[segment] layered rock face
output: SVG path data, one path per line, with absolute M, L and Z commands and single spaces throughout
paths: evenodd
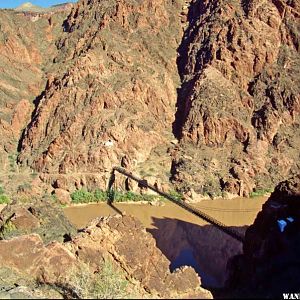
M 16 163 L 20 139 L 25 128 L 30 121 L 36 104 L 36 99 L 45 88 L 47 80 L 47 74 L 50 70 L 52 66 L 52 61 L 56 54 L 57 48 L 54 41 L 62 34 L 62 23 L 70 11 L 70 7 L 65 7 L 65 10 L 57 11 L 47 11 L 47 13 L 25 12 L 19 12 L 12 10 L 0 10 L 0 134 L 1 138 L 0 147 L 0 169 L 1 185 L 4 186 L 7 193 L 15 196 L 21 192 L 23 195 L 18 195 L 19 198 L 27 198 L 29 193 L 43 195 L 45 192 L 45 187 L 37 176 L 31 173 L 34 172 L 28 168 L 22 170 Z M 23 193 L 24 187 L 30 187 L 27 190 L 27 196 Z
M 126 166 L 138 168 L 147 161 L 153 151 L 162 151 L 163 160 L 169 156 L 166 152 L 166 147 L 172 138 L 172 124 L 174 116 L 176 99 L 176 88 L 179 83 L 176 65 L 176 48 L 180 41 L 181 25 L 177 15 L 182 6 L 173 1 L 124 1 L 80 1 L 64 23 L 66 35 L 57 41 L 58 52 L 53 69 L 57 69 L 49 79 L 45 90 L 40 98 L 33 116 L 21 142 L 21 153 L 18 160 L 24 165 L 28 165 L 39 172 L 46 173 L 44 180 L 57 185 L 57 181 L 63 182 L 67 177 L 67 186 L 56 186 L 73 189 L 85 185 L 105 188 L 110 171 L 114 165 L 120 165 L 122 161 L 127 161 Z M 162 177 L 170 170 L 170 161 L 163 167 Z M 155 154 L 157 158 L 156 165 L 160 162 L 159 154 Z
M 228 264 L 229 276 L 230 280 L 228 282 L 229 291 L 235 295 L 251 295 L 266 298 L 282 297 L 282 293 L 297 293 L 300 285 L 299 274 L 299 265 L 300 237 L 299 233 L 300 223 L 300 177 L 299 175 L 280 183 L 264 205 L 262 211 L 258 214 L 254 224 L 249 227 L 246 232 L 243 248 L 243 255 L 234 257 Z
M 174 126 L 175 133 L 180 139 L 180 144 L 174 153 L 173 172 L 174 181 L 178 183 L 181 188 L 192 189 L 199 193 L 220 194 L 221 190 L 241 195 L 249 195 L 253 188 L 260 189 L 267 189 L 281 180 L 299 169 L 299 143 L 300 139 L 299 120 L 300 103 L 299 92 L 299 1 L 195 1 L 191 3 L 188 17 L 190 22 L 179 49 L 178 65 L 182 83 L 178 99 L 178 109 Z

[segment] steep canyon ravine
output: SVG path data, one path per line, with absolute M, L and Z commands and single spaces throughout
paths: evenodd
M 177 206 L 171 203 L 167 203 L 163 206 L 152 206 L 148 204 L 137 204 L 115 203 L 115 209 L 104 203 L 66 207 L 64 211 L 69 220 L 79 228 L 86 226 L 90 220 L 97 217 L 117 214 L 118 210 L 123 213 L 137 217 L 154 237 L 158 246 L 171 262 L 170 267 L 171 270 L 184 265 L 189 265 L 193 267 L 201 277 L 203 286 L 210 287 L 222 287 L 226 279 L 226 265 L 229 258 L 234 255 L 241 253 L 242 249 L 242 244 L 209 224 Z M 252 224 L 257 214 L 261 209 L 262 204 L 266 201 L 267 197 L 257 197 L 255 198 L 244 198 L 205 200 L 199 203 L 193 205 L 225 224 L 243 233 L 246 229 L 248 225 Z

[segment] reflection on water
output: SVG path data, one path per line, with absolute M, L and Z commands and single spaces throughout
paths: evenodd
M 241 253 L 242 247 L 241 243 L 199 218 L 172 203 L 168 202 L 163 206 L 152 206 L 148 204 L 126 204 L 114 203 L 115 208 L 103 203 L 69 207 L 64 210 L 69 220 L 79 228 L 85 227 L 91 220 L 97 217 L 102 216 L 114 215 L 121 211 L 138 218 L 152 235 L 155 239 L 158 247 L 171 262 L 170 269 L 173 270 L 178 267 L 185 265 L 192 266 L 200 276 L 204 286 L 220 287 L 224 284 L 226 277 L 226 263 L 231 256 Z M 266 201 L 267 197 L 259 197 L 255 198 L 237 198 L 229 200 L 220 199 L 212 200 L 205 200 L 199 203 L 192 205 L 227 225 L 243 233 L 248 225 L 252 224 L 257 214 L 261 209 L 262 204 Z

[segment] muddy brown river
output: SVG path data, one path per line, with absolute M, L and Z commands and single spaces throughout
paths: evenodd
M 167 202 L 162 206 L 153 206 L 149 204 L 137 204 L 115 203 L 115 209 L 104 203 L 74 206 L 65 208 L 64 212 L 71 222 L 79 228 L 85 227 L 91 220 L 97 217 L 117 214 L 120 212 L 134 216 L 140 220 L 156 240 L 157 245 L 170 261 L 170 269 L 173 270 L 180 266 L 187 265 L 192 266 L 201 277 L 203 285 L 209 287 L 220 287 L 224 285 L 226 278 L 226 265 L 229 258 L 234 255 L 241 253 L 242 249 L 242 244 L 226 234 L 220 231 L 213 226 L 172 203 Z M 197 208 L 216 219 L 242 233 L 244 233 L 248 225 L 252 224 L 257 214 L 261 209 L 262 205 L 267 199 L 267 197 L 258 197 L 254 198 L 244 198 L 224 199 L 206 200 L 192 205 Z

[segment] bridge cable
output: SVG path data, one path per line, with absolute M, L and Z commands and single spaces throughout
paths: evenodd
M 112 203 L 113 199 L 113 194 L 115 194 L 111 190 L 115 181 L 115 171 L 116 171 L 125 176 L 139 183 L 139 187 L 143 187 L 148 188 L 154 191 L 158 194 L 191 213 L 204 220 L 216 227 L 220 230 L 229 235 L 240 242 L 244 242 L 244 237 L 237 231 L 229 227 L 217 220 L 196 208 L 166 193 L 161 191 L 156 187 L 151 185 L 145 180 L 138 177 L 127 171 L 123 168 L 119 167 L 114 167 L 112 171 L 109 183 L 108 189 L 109 195 L 112 195 L 109 200 L 109 203 Z

